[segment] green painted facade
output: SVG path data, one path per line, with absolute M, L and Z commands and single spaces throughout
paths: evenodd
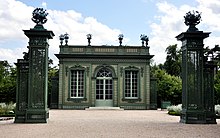
M 84 109 L 90 107 L 98 107 L 102 106 L 119 107 L 126 109 L 150 109 L 150 59 L 154 56 L 149 54 L 149 47 L 141 46 L 93 46 L 61 45 L 59 54 L 55 54 L 59 60 L 59 81 L 58 104 L 58 109 Z M 106 85 L 104 89 L 108 88 L 107 83 L 111 82 L 112 93 L 112 97 L 110 99 L 100 100 L 97 99 L 97 89 L 100 89 L 97 85 L 99 77 L 97 77 L 98 72 L 103 69 L 108 70 L 112 75 L 110 80 L 103 78 L 102 82 Z M 70 96 L 71 90 L 71 70 L 82 70 L 84 73 L 83 93 L 83 97 L 78 98 L 74 98 Z M 137 72 L 137 97 L 133 98 L 125 98 L 125 71 L 132 71 Z

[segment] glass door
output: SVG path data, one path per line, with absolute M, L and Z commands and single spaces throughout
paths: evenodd
M 113 87 L 112 74 L 109 70 L 105 68 L 106 69 L 102 69 L 97 73 L 96 88 L 96 106 L 113 106 Z

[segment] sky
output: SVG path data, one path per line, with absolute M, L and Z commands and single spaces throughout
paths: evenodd
M 178 44 L 179 49 L 181 46 L 181 42 L 177 41 L 175 37 L 182 32 L 186 31 L 188 27 L 184 24 L 184 20 L 183 16 L 189 11 L 197 11 L 201 12 L 202 20 L 200 24 L 196 26 L 200 31 L 211 32 L 210 37 L 204 40 L 205 46 L 213 47 L 220 43 L 220 0 L 140 0 L 61 0 L 0 0 L 0 60 L 7 60 L 12 66 L 18 59 L 23 57 L 23 52 L 27 52 L 28 39 L 24 34 L 23 30 L 27 30 L 34 27 L 35 23 L 31 20 L 33 10 L 38 7 L 43 7 L 49 14 L 47 17 L 48 21 L 43 26 L 48 30 L 52 30 L 56 34 L 54 38 L 49 40 L 49 56 L 54 62 L 55 67 L 58 63 L 58 59 L 53 55 L 59 53 L 59 47 L 60 43 L 59 38 L 60 34 L 68 33 L 70 37 L 68 45 L 87 45 L 86 35 L 90 33 L 92 36 L 91 45 L 119 45 L 118 36 L 120 34 L 124 34 L 123 45 L 132 46 L 141 46 L 140 35 L 143 34 L 147 35 L 149 39 L 150 54 L 155 55 L 152 61 L 156 64 L 164 63 L 166 58 L 165 50 L 170 45 Z

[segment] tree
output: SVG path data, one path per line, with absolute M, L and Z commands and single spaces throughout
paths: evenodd
M 50 93 L 52 86 L 51 81 L 54 76 L 56 76 L 56 75 L 58 71 L 57 67 L 55 66 L 53 67 L 49 67 L 48 72 L 48 93 Z
M 151 76 L 155 77 L 159 80 L 157 80 L 158 88 L 158 105 L 160 101 L 171 101 L 172 104 L 177 104 L 181 103 L 182 95 L 182 81 L 180 77 L 181 67 L 181 54 L 180 50 L 177 49 L 177 44 L 173 45 L 171 45 L 166 48 L 166 52 L 167 54 L 166 60 L 164 64 L 162 64 L 151 66 Z
M 53 60 L 48 58 L 48 93 L 50 93 L 52 85 L 51 83 L 51 79 L 55 76 L 58 71 L 57 66 L 53 66 L 52 68 L 53 62 Z
M 50 105 L 51 99 L 51 91 L 53 86 L 52 85 L 52 78 L 56 76 L 57 74 L 58 76 L 58 71 L 57 66 L 53 66 L 52 68 L 53 62 L 53 60 L 48 58 L 48 65 L 49 63 L 48 68 L 48 107 Z
M 220 70 L 219 70 L 216 75 L 215 78 L 214 83 L 215 97 L 215 104 L 220 104 Z
M 171 103 L 176 105 L 177 104 L 181 103 L 182 91 L 182 83 L 180 77 L 169 75 L 165 70 L 154 67 L 154 71 L 153 69 L 152 72 L 153 76 L 157 78 L 158 92 L 158 104 L 161 101 L 171 101 Z
M 204 53 L 204 60 L 207 61 L 213 61 L 217 66 L 217 71 L 214 79 L 214 83 L 215 97 L 215 104 L 220 104 L 220 49 L 219 45 L 215 45 L 213 49 L 212 47 L 210 50 L 209 46 L 205 47 L 203 51 Z
M 176 76 L 180 76 L 181 68 L 181 54 L 180 50 L 177 49 L 177 44 L 173 45 L 171 45 L 166 48 L 166 51 L 167 55 L 166 60 L 163 67 L 166 71 L 168 74 Z
M 15 102 L 16 96 L 16 68 L 12 67 L 7 61 L 0 61 L 0 95 L 1 99 L 0 97 L 0 102 L 4 102 L 8 103 L 12 101 L 13 102 Z
M 17 72 L 17 68 L 12 66 L 6 61 L 0 61 L 0 103 L 3 102 L 9 103 L 10 102 L 16 102 L 16 84 Z M 55 76 L 58 70 L 56 66 L 52 67 L 53 61 L 52 59 L 49 59 L 48 78 L 48 92 L 50 95 L 51 87 L 52 87 L 51 82 L 51 78 Z

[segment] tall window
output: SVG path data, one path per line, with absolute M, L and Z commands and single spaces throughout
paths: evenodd
M 70 96 L 72 98 L 83 98 L 84 96 L 84 70 L 72 70 L 71 73 L 71 77 Z
M 101 100 L 108 100 L 112 99 L 113 95 L 112 92 L 113 94 L 113 88 L 112 73 L 109 69 L 105 68 L 102 68 L 97 74 L 96 87 L 96 99 Z
M 138 71 L 125 71 L 125 98 L 135 99 L 138 98 Z

